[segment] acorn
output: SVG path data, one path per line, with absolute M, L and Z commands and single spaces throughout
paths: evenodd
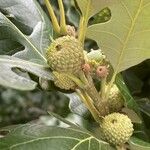
M 101 125 L 99 126 L 101 126 L 101 130 L 103 134 L 105 139 L 110 143 L 117 146 L 122 145 L 128 141 L 133 133 L 133 125 L 131 121 L 128 117 L 129 116 L 119 113 L 114 113 L 110 114 L 104 117 L 104 118 Z
M 121 94 L 121 93 L 116 85 L 114 84 L 111 89 L 109 95 L 108 99 L 109 107 L 111 114 L 113 112 L 117 112 L 121 110 L 123 108 L 124 104 L 124 100 L 122 95 Z
M 83 65 L 85 61 L 84 60 L 84 56 L 82 44 L 74 37 L 72 36 L 63 36 L 53 41 L 48 49 L 46 54 L 47 62 L 51 69 L 58 72 L 68 73 L 75 74 L 79 73 L 82 69 L 82 65 Z
M 54 71 L 53 72 L 54 78 L 54 82 L 55 86 L 59 87 L 60 89 L 69 90 L 73 90 L 78 86 L 68 77 L 68 73 L 67 76 L 65 73 L 61 73 Z

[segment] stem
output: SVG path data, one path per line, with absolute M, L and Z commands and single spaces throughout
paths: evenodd
M 79 87 L 83 89 L 85 86 L 85 85 L 80 79 L 73 75 L 69 74 L 64 74 L 79 86 Z
M 83 32 L 83 28 L 84 18 L 85 17 L 81 16 L 79 25 L 78 36 L 79 41 L 82 41 L 82 38 L 83 34 L 82 36 Z
M 83 45 L 84 43 L 86 34 L 88 23 L 89 17 L 89 13 L 91 2 L 91 0 L 88 0 L 88 2 L 86 10 L 85 16 L 82 16 L 80 20 L 80 23 L 79 28 L 80 26 L 79 31 L 79 42 L 80 40 Z
M 105 115 L 109 114 L 109 108 L 108 103 L 107 101 L 103 101 L 103 100 L 100 96 L 96 88 L 95 87 L 94 82 L 93 84 L 93 80 L 90 74 L 87 74 L 87 78 L 89 82 L 89 84 L 85 89 L 85 90 L 92 99 L 93 99 L 95 107 L 96 107 L 99 112 L 101 116 L 105 116 Z
M 112 87 L 114 82 L 115 82 L 115 80 L 117 73 L 114 73 L 114 74 L 108 86 L 105 97 L 106 101 L 108 99 L 110 91 Z
M 65 15 L 64 6 L 62 0 L 58 0 L 58 3 L 60 11 L 60 30 L 61 34 L 65 34 L 63 35 L 67 34 L 67 30 L 66 21 Z
M 96 88 L 95 87 L 94 82 L 93 84 L 93 80 L 90 74 L 86 74 L 88 82 L 88 84 L 85 89 L 90 96 L 93 100 L 95 104 L 95 105 L 99 104 L 99 103 L 101 100 L 100 96 Z
M 88 85 L 88 81 L 83 71 L 82 70 L 79 74 L 79 76 L 82 82 L 86 85 Z
M 44 0 L 45 3 L 49 13 L 52 23 L 53 27 L 55 32 L 58 33 L 60 32 L 60 27 L 58 23 L 58 21 L 56 17 L 52 7 L 49 1 L 50 0 Z
M 107 100 L 105 99 L 105 95 L 106 81 L 106 77 L 104 77 L 103 79 L 102 77 L 101 84 L 101 89 L 100 94 L 103 101 Z
M 80 97 L 83 102 L 89 110 L 91 113 L 94 119 L 99 123 L 101 120 L 101 118 L 99 116 L 99 112 L 98 112 L 93 104 L 93 102 L 91 98 L 89 97 L 87 93 L 82 90 L 76 90 L 77 93 Z

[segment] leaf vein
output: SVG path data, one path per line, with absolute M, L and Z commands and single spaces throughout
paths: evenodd
M 124 7 L 132 22 L 133 22 L 133 18 L 130 12 L 127 7 L 122 0 L 120 0 L 121 5 Z
M 131 27 L 129 31 L 128 32 L 127 36 L 126 36 L 124 44 L 123 44 L 121 49 L 120 56 L 118 58 L 117 62 L 118 62 L 114 71 L 114 73 L 110 83 L 110 87 L 111 87 L 115 80 L 117 74 L 120 68 L 121 62 L 123 58 L 124 54 L 124 51 L 129 40 L 129 36 L 130 37 L 132 32 L 135 25 L 136 20 L 138 17 L 140 13 L 143 1 L 144 0 L 140 0 L 140 3 L 136 13 L 134 17 L 134 19 L 132 23 L 131 22 Z
M 123 45 L 124 42 L 115 34 L 110 32 L 104 31 L 95 31 L 101 33 L 105 33 L 115 37 L 115 38 L 119 40 L 119 42 Z
M 146 32 L 150 32 L 150 29 L 146 29 L 148 30 L 143 30 L 136 32 L 131 35 L 131 37 L 137 35 L 135 34 L 139 34 L 143 32 L 143 33 Z
M 71 150 L 74 150 L 83 143 L 87 141 L 88 141 L 93 138 L 92 136 L 87 138 L 86 138 L 82 140 L 74 146 Z
M 36 139 L 30 140 L 31 141 L 24 142 L 17 144 L 14 145 L 9 148 L 11 150 L 16 147 L 19 146 L 31 143 L 41 140 L 55 139 L 69 139 L 73 140 L 80 141 L 81 139 L 71 137 L 59 136 L 53 136 L 51 137 L 44 137 Z

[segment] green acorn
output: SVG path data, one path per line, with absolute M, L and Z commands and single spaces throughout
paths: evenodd
M 105 139 L 110 143 L 114 145 L 121 145 L 127 142 L 133 133 L 133 125 L 130 119 L 126 115 L 118 113 L 114 113 L 110 114 L 104 117 L 104 118 L 101 125 L 101 129 Z
M 75 74 L 82 70 L 82 66 L 84 63 L 84 58 L 83 49 L 81 44 L 75 37 L 71 36 L 63 36 L 53 41 L 48 49 L 46 54 L 47 60 L 47 62 L 51 69 L 58 72 L 70 73 Z
M 123 108 L 124 104 L 124 100 L 122 95 L 121 94 L 121 93 L 116 85 L 114 84 L 110 91 L 109 97 L 108 100 L 110 112 L 117 112 L 121 110 Z
M 65 90 L 74 90 L 76 88 L 76 84 L 69 78 L 68 79 L 68 74 L 66 75 L 65 73 L 61 73 L 54 71 L 53 70 L 54 80 L 54 84 L 58 87 Z

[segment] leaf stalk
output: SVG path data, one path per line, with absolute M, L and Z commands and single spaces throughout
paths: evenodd
M 44 0 L 46 6 L 48 10 L 52 23 L 54 30 L 56 33 L 60 33 L 60 27 L 57 19 L 54 12 L 51 4 L 49 0 Z
M 62 0 L 58 0 L 58 3 L 60 11 L 60 33 L 64 35 L 68 34 L 67 33 L 67 28 L 65 15 L 64 6 Z

